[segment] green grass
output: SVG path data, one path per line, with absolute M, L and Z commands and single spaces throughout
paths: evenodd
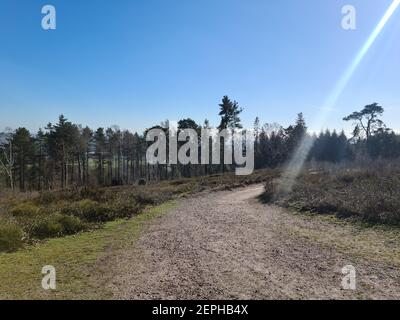
M 111 297 L 111 293 L 104 286 L 104 279 L 99 261 L 109 253 L 116 254 L 126 246 L 131 244 L 138 236 L 145 222 L 169 210 L 174 206 L 174 202 L 168 202 L 162 205 L 150 209 L 128 220 L 118 220 L 106 223 L 103 228 L 97 230 L 50 240 L 13 253 L 0 253 L 0 299 L 101 299 Z M 41 270 L 44 265 L 50 265 L 55 266 L 57 290 L 44 291 L 41 286 L 42 275 Z
M 243 187 L 250 184 L 263 182 L 278 174 L 273 170 L 259 170 L 248 176 L 237 176 L 231 173 L 185 179 L 164 181 L 141 186 L 122 186 L 103 188 L 72 188 L 63 190 L 45 191 L 40 193 L 26 194 L 18 193 L 0 196 L 0 252 L 9 252 L 14 251 L 24 245 L 36 242 L 38 240 L 61 237 L 77 233 L 84 230 L 94 230 L 106 222 L 122 219 L 129 218 L 138 214 L 149 205 L 155 206 L 180 197 L 184 197 L 204 191 L 230 190 L 234 188 Z

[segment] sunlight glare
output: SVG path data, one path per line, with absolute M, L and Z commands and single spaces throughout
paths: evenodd
M 354 59 L 348 67 L 334 88 L 317 117 L 313 120 L 313 128 L 321 128 L 324 124 L 330 112 L 334 107 L 338 99 L 342 93 L 361 62 L 377 38 L 388 21 L 400 4 L 400 0 L 394 0 L 393 2 L 384 15 Z M 296 180 L 302 169 L 313 144 L 312 138 L 306 136 L 302 141 L 291 159 L 285 169 L 277 190 L 278 194 L 286 193 L 290 192 Z

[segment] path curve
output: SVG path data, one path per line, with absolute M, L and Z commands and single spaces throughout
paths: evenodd
M 151 221 L 144 229 L 140 237 L 131 248 L 115 258 L 112 264 L 115 275 L 110 285 L 116 299 L 295 299 L 400 298 L 400 281 L 399 272 L 392 266 L 355 257 L 335 248 L 335 243 L 322 242 L 324 235 L 339 233 L 343 236 L 352 237 L 351 228 L 341 227 L 335 224 L 307 219 L 274 206 L 269 206 L 259 203 L 256 198 L 263 190 L 261 184 L 234 191 L 216 192 L 180 200 L 177 208 Z M 357 291 L 343 290 L 341 269 L 348 264 L 357 266 Z M 308 236 L 308 232 L 314 236 L 314 240 Z

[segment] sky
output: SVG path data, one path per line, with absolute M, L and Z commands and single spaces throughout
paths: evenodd
M 302 112 L 309 123 L 322 111 L 324 102 L 390 5 L 392 0 L 176 0 L 84 0 L 0 0 L 0 131 L 7 127 L 16 128 L 22 126 L 34 131 L 50 122 L 56 122 L 59 114 L 63 114 L 71 121 L 94 128 L 118 125 L 122 128 L 139 132 L 166 119 L 175 120 L 190 117 L 201 124 L 206 117 L 214 125 L 219 125 L 218 104 L 224 94 L 239 102 L 244 109 L 242 120 L 245 127 L 252 127 L 255 117 L 259 117 L 262 123 L 276 122 L 286 126 L 295 121 L 297 113 Z M 373 102 L 379 102 L 386 110 L 383 120 L 393 129 L 400 132 L 400 7 L 389 21 L 358 67 L 327 119 L 326 123 L 315 125 L 309 130 L 318 131 L 323 127 L 350 130 L 350 125 L 342 121 L 343 117 Z M 57 30 L 42 30 L 42 6 L 50 4 L 56 8 Z M 348 3 L 356 8 L 356 30 L 343 30 L 341 8 Z

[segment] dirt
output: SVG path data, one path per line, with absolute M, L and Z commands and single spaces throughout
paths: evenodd
M 114 276 L 108 285 L 116 299 L 379 299 L 400 298 L 400 283 L 399 260 L 395 259 L 399 241 L 397 236 L 386 241 L 389 236 L 376 231 L 357 228 L 349 224 L 342 224 L 315 217 L 309 217 L 289 212 L 284 209 L 260 203 L 256 198 L 263 190 L 261 184 L 234 191 L 224 191 L 201 195 L 180 201 L 177 207 L 147 224 L 138 240 L 129 245 L 127 250 L 109 261 Z M 347 265 L 355 266 L 356 273 L 356 290 L 345 290 L 342 286 L 342 268 Z

